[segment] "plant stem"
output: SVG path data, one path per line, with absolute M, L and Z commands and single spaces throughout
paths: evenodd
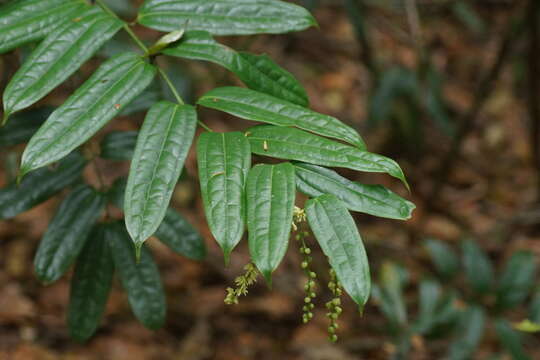
M 176 100 L 181 106 L 185 103 L 182 98 L 166 73 L 163 69 L 156 65 L 160 74 L 171 91 Z M 148 55 L 148 49 L 140 39 L 131 29 L 127 23 L 124 23 L 123 28 L 138 46 L 144 51 L 145 55 Z M 120 18 L 101 0 L 95 0 L 96 2 L 103 10 L 116 18 Z M 207 131 L 212 132 L 212 130 L 205 124 L 202 121 L 198 120 L 198 124 Z

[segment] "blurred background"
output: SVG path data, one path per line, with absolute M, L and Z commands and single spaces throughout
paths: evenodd
M 412 221 L 402 222 L 355 214 L 369 257 L 375 290 L 362 315 L 345 295 L 337 344 L 328 341 L 324 303 L 332 297 L 325 285 L 328 280 L 326 261 L 312 238 L 308 239 L 315 251 L 314 268 L 321 276 L 314 319 L 308 325 L 302 325 L 303 286 L 305 281 L 298 247 L 293 240 L 286 258 L 276 273 L 271 291 L 260 280 L 236 306 L 224 305 L 225 290 L 250 260 L 245 241 L 238 247 L 227 269 L 205 223 L 197 177 L 195 153 L 191 151 L 172 203 L 205 236 L 209 257 L 199 264 L 176 255 L 156 241 L 150 240 L 165 286 L 169 308 L 166 327 L 154 333 L 144 328 L 135 320 L 119 284 L 115 284 L 101 329 L 87 344 L 78 344 L 69 339 L 64 319 L 69 293 L 69 276 L 48 287 L 40 285 L 32 272 L 32 260 L 38 243 L 61 197 L 55 198 L 12 220 L 0 222 L 0 359 L 179 359 L 186 360 L 311 359 L 315 360 L 382 359 L 540 359 L 540 296 L 537 266 L 540 243 L 540 2 L 536 0 L 308 0 L 296 2 L 310 9 L 321 26 L 296 34 L 218 39 L 235 49 L 267 54 L 298 78 L 307 90 L 314 110 L 335 116 L 359 130 L 371 150 L 396 159 L 406 172 L 412 189 L 410 194 L 389 177 L 340 171 L 354 181 L 383 184 L 417 204 Z M 229 72 L 209 63 L 158 58 L 189 103 L 213 87 L 241 83 Z M 87 78 L 103 58 L 132 47 L 130 40 L 121 33 L 101 50 L 101 58 L 94 59 L 25 116 L 38 118 L 37 124 Z M 137 130 L 143 120 L 145 108 L 159 97 L 171 95 L 157 82 L 97 137 L 112 130 Z M 5 185 L 16 173 L 23 146 L 10 146 L 0 131 L 0 185 Z M 250 125 L 246 122 L 208 109 L 200 109 L 200 117 L 216 131 L 239 130 Z M 33 46 L 28 46 L 0 57 L 0 89 L 4 87 Z M 107 185 L 128 172 L 128 162 L 99 162 Z M 109 0 L 109 4 L 124 18 L 132 20 L 141 1 Z M 151 30 L 136 27 L 137 34 L 151 43 L 159 35 Z M 88 168 L 87 179 L 97 181 Z

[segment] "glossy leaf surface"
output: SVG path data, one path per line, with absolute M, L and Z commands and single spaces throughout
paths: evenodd
M 172 250 L 177 253 L 185 256 L 193 260 L 202 260 L 206 255 L 206 249 L 203 238 L 195 228 L 180 214 L 172 208 L 168 208 L 162 223 L 156 231 L 155 236 Z
M 3 94 L 4 111 L 8 114 L 21 110 L 35 103 L 41 99 L 65 80 L 78 69 L 85 62 L 96 53 L 98 49 L 116 33 L 122 27 L 123 22 L 96 7 L 91 7 L 75 19 L 67 21 L 47 36 L 45 40 L 38 45 L 11 79 Z
M 349 168 L 358 171 L 386 173 L 400 180 L 408 187 L 403 172 L 397 163 L 393 160 L 383 156 L 358 149 L 354 147 L 336 142 L 295 128 L 264 125 L 251 128 L 245 133 L 250 142 L 252 153 L 283 159 L 295 160 L 324 166 Z
M 133 156 L 136 144 L 138 133 L 137 131 L 112 131 L 104 136 L 100 144 L 101 151 L 100 152 L 100 157 L 112 160 L 130 160 Z
M 200 135 L 197 145 L 197 156 L 201 189 L 206 218 L 213 235 L 223 251 L 226 263 L 228 263 L 230 253 L 240 240 L 244 232 L 245 224 L 245 203 L 244 188 L 251 162 L 250 146 L 245 136 L 241 132 L 219 133 L 206 133 Z
M 110 246 L 113 254 L 114 263 L 117 270 L 123 287 L 127 293 L 130 305 L 137 319 L 146 327 L 154 330 L 163 326 L 166 316 L 166 300 L 158 268 L 154 261 L 150 252 L 145 246 L 142 247 L 140 261 L 136 262 L 134 246 L 123 224 L 119 223 L 114 223 L 107 227 L 105 235 Z
M 247 219 L 247 225 L 249 237 L 249 246 L 251 258 L 268 283 L 271 284 L 271 274 L 278 267 L 286 252 L 290 235 L 293 217 L 294 204 L 296 192 L 295 184 L 294 167 L 289 163 L 284 163 L 277 165 L 258 164 L 249 171 L 246 187 Z
M 328 257 L 329 261 L 344 289 L 362 309 L 369 297 L 371 284 L 368 259 L 358 230 L 352 217 L 342 202 L 333 195 L 326 194 L 306 202 L 306 213 L 309 224 L 324 253 Z
M 73 190 L 61 203 L 46 231 L 39 245 L 34 261 L 35 271 L 38 277 L 43 283 L 48 284 L 58 280 L 75 260 L 83 248 L 93 226 L 100 216 L 105 204 L 105 198 L 87 185 L 81 185 Z
M 183 167 L 184 162 L 193 140 L 197 123 L 197 115 L 193 106 L 173 104 L 167 101 L 163 101 L 154 105 L 147 114 L 139 134 L 131 166 L 126 189 L 124 205 L 126 224 L 129 233 L 138 248 L 156 231 L 163 219 L 171 197 Z
M 361 149 L 365 149 L 365 144 L 357 132 L 337 119 L 327 115 L 320 114 L 306 108 L 254 90 L 238 87 L 221 87 L 209 91 L 198 100 L 199 105 L 222 111 L 244 119 L 288 127 L 292 126 L 321 135 L 347 141 Z
M 167 55 L 216 63 L 234 73 L 251 89 L 306 107 L 309 103 L 306 91 L 293 75 L 281 67 L 266 55 L 257 55 L 241 52 L 239 53 L 228 47 L 215 41 L 210 33 L 203 31 L 189 31 L 178 44 L 162 51 Z
M 58 24 L 76 17 L 88 6 L 83 0 L 20 0 L 18 1 L 12 1 L 0 8 L 0 53 L 4 53 L 17 47 L 27 43 L 40 40 L 56 28 Z
M 147 27 L 166 32 L 178 30 L 188 21 L 188 30 L 205 30 L 216 35 L 245 35 L 261 33 L 269 33 L 276 34 L 302 30 L 317 24 L 307 10 L 297 5 L 277 0 L 215 0 L 211 1 L 189 0 L 146 0 L 139 11 L 138 22 Z
M 90 138 L 121 110 L 122 106 L 126 105 L 149 85 L 155 75 L 155 68 L 135 53 L 123 53 L 107 61 L 72 95 L 56 110 L 50 116 L 45 123 L 31 139 L 22 157 L 21 174 L 25 174 L 32 170 L 42 167 L 60 159 Z
M 336 196 L 342 201 L 349 210 L 361 212 L 381 217 L 404 220 L 410 219 L 412 212 L 415 208 L 414 204 L 404 199 L 381 185 L 367 185 L 351 181 L 343 177 L 334 171 L 317 165 L 302 163 L 294 163 L 296 176 L 296 183 L 299 190 L 310 197 L 316 197 L 328 193 Z
M 60 162 L 57 167 L 52 169 L 46 168 L 40 169 L 24 178 L 19 187 L 14 183 L 0 190 L 0 219 L 9 219 L 14 217 L 19 214 L 48 199 L 66 187 L 75 183 L 81 178 L 81 173 L 86 164 L 85 159 L 80 155 L 76 153 L 70 155 Z
M 87 242 L 77 260 L 73 277 L 71 280 L 69 308 L 68 309 L 67 320 L 71 337 L 79 341 L 84 341 L 91 337 L 99 325 L 102 315 L 103 315 L 111 287 L 114 273 L 114 265 L 109 245 L 106 241 L 104 231 L 104 226 L 96 226 L 91 233 Z

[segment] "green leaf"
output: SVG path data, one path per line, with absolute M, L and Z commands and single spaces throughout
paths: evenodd
M 136 144 L 138 133 L 137 131 L 113 131 L 105 135 L 100 144 L 100 157 L 112 160 L 130 160 L 133 156 Z
M 529 305 L 529 312 L 528 310 L 530 320 L 535 323 L 540 323 L 540 288 L 537 288 L 534 293 L 532 297 L 531 301 Z
M 381 310 L 384 315 L 395 329 L 401 328 L 407 325 L 407 312 L 403 290 L 407 283 L 407 274 L 404 268 L 391 262 L 384 262 L 381 267 L 380 275 L 379 286 L 374 285 L 372 290 L 373 296 L 377 301 L 377 305 L 380 306 Z
M 0 8 L 0 54 L 8 51 L 25 44 L 40 40 L 56 28 L 60 24 L 80 14 L 88 6 L 83 0 L 20 0 L 18 1 L 12 1 L 8 4 Z
M 265 54 L 261 55 L 257 55 L 246 52 L 239 52 L 230 70 L 234 73 L 250 88 L 286 101 L 305 107 L 309 106 L 309 100 L 306 92 L 304 88 L 292 74 L 281 67 Z
M 77 260 L 73 277 L 71 280 L 70 298 L 67 317 L 67 321 L 71 337 L 79 341 L 85 341 L 93 335 L 99 325 L 102 316 L 104 312 L 107 301 L 112 284 L 114 269 L 114 265 L 109 245 L 106 241 L 104 226 L 97 225 L 92 231 L 86 244 Z
M 494 273 L 492 264 L 485 252 L 480 249 L 476 243 L 471 240 L 467 240 L 462 243 L 463 263 L 465 270 L 466 279 L 476 292 L 483 294 L 487 293 L 492 290 L 494 281 Z
M 130 305 L 136 317 L 145 327 L 155 330 L 163 326 L 166 318 L 166 301 L 158 268 L 153 259 L 151 253 L 146 246 L 142 246 L 140 260 L 138 264 L 135 257 L 134 246 L 122 223 L 114 223 L 107 226 L 105 234 L 107 241 L 111 247 L 115 266 L 118 272 L 123 287 L 127 293 Z
M 357 132 L 337 119 L 327 115 L 320 114 L 303 107 L 254 90 L 238 87 L 221 87 L 209 91 L 198 100 L 198 104 L 210 108 L 222 111 L 241 118 L 285 127 L 294 126 L 321 135 L 347 141 L 365 151 L 365 144 Z
M 519 331 L 529 333 L 535 333 L 540 332 L 540 324 L 533 322 L 528 319 L 525 319 L 520 322 L 512 324 L 513 328 L 514 328 Z
M 197 115 L 193 106 L 173 104 L 167 101 L 161 101 L 153 106 L 148 113 L 139 134 L 130 169 L 124 202 L 126 226 L 129 233 L 138 249 L 146 239 L 153 235 L 163 220 L 174 189 L 182 170 L 184 162 L 193 140 L 197 123 Z
M 333 141 L 295 128 L 262 125 L 248 129 L 246 135 L 251 145 L 251 151 L 255 154 L 290 160 L 295 160 L 324 166 L 348 168 L 359 171 L 386 173 L 402 181 L 408 189 L 403 171 L 395 161 L 386 157 Z
M 527 360 L 532 359 L 525 351 L 521 342 L 521 337 L 519 333 L 513 329 L 506 319 L 497 319 L 495 322 L 495 329 L 499 339 L 502 345 L 506 350 L 510 354 L 514 360 Z
M 74 261 L 82 250 L 92 228 L 100 216 L 105 204 L 105 198 L 87 185 L 81 185 L 73 190 L 62 202 L 53 219 L 50 223 L 39 245 L 34 261 L 35 271 L 40 281 L 46 284 L 54 282 L 60 278 Z
M 312 230 L 324 253 L 328 257 L 330 264 L 336 273 L 345 290 L 359 306 L 362 310 L 369 297 L 371 283 L 368 259 L 359 233 L 352 217 L 342 202 L 333 195 L 328 194 L 309 200 L 306 204 L 307 219 Z
M 424 242 L 424 246 L 428 253 L 438 273 L 444 278 L 448 279 L 454 276 L 458 271 L 460 266 L 458 257 L 454 251 L 446 244 L 441 241 L 433 239 L 429 239 Z
M 414 204 L 404 199 L 381 185 L 367 185 L 351 181 L 341 176 L 334 171 L 326 168 L 315 165 L 303 163 L 294 163 L 296 176 L 296 183 L 299 190 L 310 197 L 316 197 L 328 193 L 336 196 L 342 201 L 349 210 L 361 212 L 381 217 L 404 220 L 410 219 L 412 212 L 415 208 Z
M 60 162 L 56 168 L 52 169 L 44 168 L 37 171 L 29 175 L 23 180 L 19 186 L 14 183 L 0 190 L 0 219 L 9 219 L 45 201 L 66 187 L 71 185 L 78 181 L 81 177 L 81 173 L 86 164 L 85 159 L 77 153 L 73 153 Z
M 521 305 L 531 291 L 534 284 L 537 268 L 534 254 L 528 251 L 518 251 L 511 256 L 501 276 L 497 291 L 497 304 L 499 308 L 508 309 Z
M 171 44 L 180 40 L 183 36 L 185 32 L 185 28 L 180 30 L 173 31 L 163 36 L 153 45 L 148 49 L 148 55 L 154 55 L 160 52 Z
M 200 2 L 200 0 L 146 0 L 139 11 L 138 22 L 143 25 L 158 30 L 168 32 L 178 30 L 189 20 L 188 29 L 193 30 L 205 30 L 216 35 L 245 35 L 261 33 L 267 33 L 276 34 L 303 30 L 316 24 L 315 20 L 307 10 L 299 6 L 278 0 L 217 0 Z
M 123 22 L 96 7 L 92 7 L 81 13 L 79 17 L 63 24 L 46 37 L 29 56 L 7 85 L 3 95 L 5 118 L 10 114 L 28 107 L 41 99 L 79 69 L 81 65 L 94 55 L 101 46 L 112 37 L 122 27 Z
M 2 127 L 0 127 L 0 147 L 12 146 L 27 142 L 45 121 L 47 117 L 51 114 L 54 109 L 55 108 L 47 106 L 28 110 L 14 115 L 12 120 Z
M 181 40 L 177 44 L 163 50 L 163 53 L 166 55 L 184 58 L 194 60 L 200 60 L 212 62 L 231 70 L 234 63 L 236 61 L 237 55 L 236 51 L 226 46 L 215 41 L 210 33 L 206 31 L 187 31 Z
M 215 41 L 207 31 L 191 31 L 186 33 L 183 39 L 178 44 L 164 50 L 163 53 L 170 56 L 180 57 L 189 59 L 209 61 L 224 67 L 235 74 L 250 88 L 302 106 L 309 106 L 309 101 L 305 90 L 293 75 L 275 63 L 272 59 L 265 55 L 256 55 L 242 52 L 238 53 L 232 49 Z
M 161 224 L 156 231 L 155 236 L 172 250 L 193 260 L 202 260 L 206 255 L 206 248 L 203 240 L 201 236 L 188 221 L 175 210 L 169 207 Z M 108 200 L 123 210 L 124 196 L 127 183 L 127 178 L 118 178 L 115 182 L 107 194 Z
M 206 249 L 203 238 L 195 228 L 180 214 L 172 208 L 168 208 L 162 223 L 156 231 L 155 236 L 172 250 L 177 253 L 185 256 L 193 260 L 202 260 L 206 255 Z
M 415 331 L 421 334 L 426 334 L 433 328 L 436 312 L 437 314 L 437 306 L 441 296 L 442 292 L 440 285 L 433 280 L 425 279 L 420 282 L 419 287 L 419 309 L 418 318 L 415 325 Z
M 282 163 L 278 165 L 258 164 L 249 171 L 246 186 L 247 224 L 249 239 L 249 246 L 251 258 L 268 283 L 272 283 L 272 272 L 278 267 L 286 252 L 292 226 L 294 205 L 296 192 L 295 186 L 294 167 L 289 163 Z
M 210 133 L 206 132 L 200 135 L 197 145 L 197 155 L 201 190 L 206 217 L 211 231 L 224 253 L 225 262 L 228 263 L 230 253 L 242 238 L 245 226 L 245 203 L 244 188 L 251 162 L 250 144 L 241 132 L 219 133 Z
M 55 111 L 51 115 L 30 141 L 23 155 L 20 175 L 22 176 L 32 170 L 42 167 L 60 159 L 85 142 L 100 129 L 121 110 L 122 106 L 126 105 L 149 85 L 155 74 L 155 68 L 138 55 L 134 53 L 123 53 L 107 61 L 61 106 Z
M 448 358 L 450 360 L 465 360 L 470 359 L 475 352 L 480 343 L 484 331 L 485 319 L 485 315 L 483 309 L 477 306 L 472 306 L 465 311 L 462 315 L 456 332 L 457 337 L 451 344 L 449 349 Z

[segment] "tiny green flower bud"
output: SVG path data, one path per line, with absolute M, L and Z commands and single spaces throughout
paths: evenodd
M 302 269 L 306 269 L 308 267 L 308 263 L 307 261 L 303 261 L 301 264 Z
M 311 302 L 311 298 L 309 297 L 305 297 L 304 300 L 305 303 L 310 303 Z

